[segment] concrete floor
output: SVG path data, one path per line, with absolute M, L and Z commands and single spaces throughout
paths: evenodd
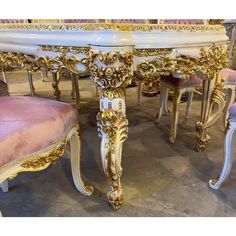
M 168 136 L 170 125 L 170 117 L 164 117 L 159 126 L 153 125 L 153 120 L 159 106 L 159 96 L 151 98 L 143 97 L 142 105 L 137 107 L 137 88 L 128 88 L 127 93 L 127 116 L 129 120 L 129 136 L 124 144 L 122 164 L 123 168 L 122 183 L 124 191 L 124 204 L 120 210 L 115 211 L 107 204 L 106 193 L 109 189 L 101 166 L 99 150 L 100 140 L 97 135 L 95 117 L 98 111 L 98 101 L 96 97 L 95 88 L 88 78 L 80 80 L 81 102 L 80 116 L 82 143 L 82 171 L 85 181 L 93 185 L 95 189 L 94 194 L 90 197 L 86 197 L 77 192 L 73 184 L 70 168 L 69 149 L 61 160 L 49 168 L 41 172 L 20 174 L 16 179 L 10 181 L 10 190 L 7 194 L 0 192 L 0 208 L 4 216 L 119 216 L 236 216 L 236 166 L 234 165 L 229 179 L 218 192 L 208 188 L 208 180 L 219 173 L 223 157 L 223 140 L 224 134 L 221 120 L 211 130 L 211 141 L 206 151 L 199 153 L 193 151 L 195 144 L 195 133 L 194 124 L 199 119 L 200 101 L 196 98 L 192 107 L 192 118 L 185 123 L 183 116 L 186 103 L 181 104 L 178 136 L 176 141 L 173 145 L 168 142 Z M 26 74 L 22 72 L 7 74 L 11 95 L 28 95 L 29 91 Z M 35 76 L 34 84 L 38 96 L 53 98 L 50 82 L 42 82 L 40 76 Z M 66 80 L 61 82 L 62 100 L 71 101 L 70 96 L 71 82 Z

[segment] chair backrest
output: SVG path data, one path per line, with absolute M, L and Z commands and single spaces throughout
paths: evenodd
M 98 21 L 95 19 L 64 19 L 64 23 L 95 23 Z
M 43 23 L 41 24 L 48 23 L 63 23 L 63 20 L 61 19 L 31 19 L 31 22 L 34 23 Z
M 177 24 L 192 25 L 201 25 L 206 24 L 206 20 L 202 19 L 164 19 L 160 21 L 164 24 Z
M 13 24 L 18 23 L 25 23 L 26 20 L 22 19 L 0 19 L 0 24 L 11 23 L 15 23 Z
M 145 19 L 112 19 L 107 21 L 109 21 L 109 23 L 123 23 L 138 24 L 146 24 L 147 22 L 147 20 Z

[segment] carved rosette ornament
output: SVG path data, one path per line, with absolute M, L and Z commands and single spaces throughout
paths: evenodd
M 169 56 L 172 52 L 174 50 L 170 49 L 135 49 L 134 52 L 135 56 L 140 57 L 151 57 L 155 56 L 157 58 L 154 60 L 146 60 L 140 63 L 137 68 L 141 75 L 139 79 L 143 82 L 143 84 L 142 93 L 146 96 L 156 96 L 159 91 L 160 76 L 163 75 L 168 75 L 170 70 L 166 70 L 167 67 L 171 66 L 170 62 L 172 62 Z
M 103 48 L 96 47 L 95 49 L 91 49 L 89 54 L 91 75 L 93 83 L 101 89 L 100 98 L 100 111 L 97 116 L 98 133 L 102 140 L 101 143 L 101 155 L 104 172 L 111 184 L 111 190 L 107 195 L 109 203 L 116 209 L 120 208 L 123 200 L 123 192 L 120 180 L 122 172 L 121 162 L 122 152 L 122 143 L 126 140 L 128 133 L 128 121 L 126 117 L 125 98 L 124 92 L 127 85 L 131 83 L 133 70 L 132 72 L 133 56 L 131 47 L 118 48 L 120 49 L 110 48 L 106 51 L 102 51 Z

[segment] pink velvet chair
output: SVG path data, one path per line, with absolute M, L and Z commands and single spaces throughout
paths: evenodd
M 234 156 L 233 155 L 233 142 L 234 136 L 236 129 L 236 103 L 235 103 L 231 105 L 229 109 L 229 114 L 228 125 L 227 125 L 225 137 L 224 142 L 224 161 L 222 170 L 220 175 L 217 177 L 209 181 L 209 187 L 215 190 L 218 190 L 220 187 L 228 177 L 230 173 L 233 161 Z
M 188 92 L 188 100 L 186 110 L 186 119 L 188 119 L 190 115 L 191 105 L 193 97 L 194 92 L 196 92 L 198 88 L 202 88 L 202 80 L 198 77 L 196 75 L 192 76 L 188 79 L 178 78 L 179 77 L 174 77 L 171 75 L 167 76 L 165 76 L 161 77 L 160 82 L 160 103 L 159 112 L 157 113 L 155 123 L 159 123 L 162 117 L 162 115 L 166 115 L 169 113 L 168 108 L 168 101 L 169 91 L 172 90 L 173 92 L 173 107 L 171 115 L 171 127 L 169 137 L 169 139 L 171 143 L 175 142 L 177 134 L 178 117 L 179 113 L 179 107 L 181 99 L 183 93 Z
M 77 189 L 83 194 L 88 196 L 92 194 L 93 190 L 92 186 L 85 186 L 81 178 L 80 169 L 80 141 L 78 119 L 78 112 L 72 105 L 52 100 L 34 97 L 14 96 L 5 96 L 0 98 L 0 182 L 0 186 L 4 192 L 8 192 L 8 180 L 13 179 L 19 172 L 29 172 L 40 171 L 46 168 L 53 163 L 64 154 L 67 142 L 69 142 L 71 147 L 71 166 L 74 183 Z

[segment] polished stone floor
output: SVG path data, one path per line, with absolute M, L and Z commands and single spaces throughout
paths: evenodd
M 41 172 L 20 174 L 16 179 L 10 181 L 10 190 L 7 194 L 0 192 L 0 208 L 4 216 L 132 216 L 236 216 L 236 165 L 234 165 L 229 179 L 218 192 L 208 188 L 208 180 L 218 174 L 220 170 L 223 156 L 223 140 L 224 134 L 221 120 L 211 130 L 211 141 L 208 147 L 203 153 L 194 152 L 195 140 L 195 133 L 194 124 L 199 118 L 200 103 L 199 98 L 195 98 L 192 108 L 192 115 L 189 121 L 184 120 L 185 103 L 181 103 L 178 136 L 176 142 L 171 145 L 168 141 L 168 134 L 170 126 L 170 117 L 164 117 L 159 126 L 152 124 L 159 105 L 159 96 L 150 98 L 144 96 L 141 107 L 137 105 L 137 87 L 127 89 L 127 116 L 129 120 L 129 136 L 124 144 L 122 164 L 123 168 L 122 181 L 124 192 L 124 204 L 120 210 L 114 211 L 108 204 L 106 200 L 106 193 L 109 189 L 101 166 L 99 150 L 100 141 L 96 131 L 96 121 L 95 117 L 98 110 L 98 101 L 95 88 L 89 79 L 80 79 L 81 100 L 80 117 L 82 141 L 82 171 L 85 181 L 93 185 L 95 189 L 94 194 L 90 197 L 86 197 L 77 192 L 73 184 L 70 168 L 69 149 L 61 160 L 51 167 Z M 7 75 L 11 95 L 29 95 L 29 89 L 25 72 L 15 72 Z M 34 79 L 37 96 L 53 98 L 50 82 L 43 82 L 39 74 Z M 63 80 L 60 85 L 63 101 L 73 102 L 70 97 L 71 85 L 70 80 Z

